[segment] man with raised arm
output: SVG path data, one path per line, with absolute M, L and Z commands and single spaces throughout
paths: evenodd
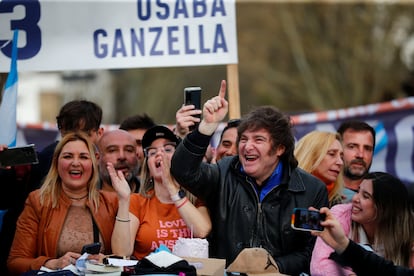
M 202 160 L 209 143 L 211 136 L 228 112 L 228 103 L 225 98 L 226 90 L 226 82 L 222 80 L 219 94 L 206 102 L 203 107 L 203 117 L 197 129 L 186 136 L 175 152 L 171 165 L 171 172 L 178 182 L 206 203 L 210 211 L 213 227 L 210 239 L 210 257 L 225 258 L 228 266 L 244 248 L 261 247 L 267 250 L 276 261 L 278 269 L 281 273 L 296 275 L 309 272 L 309 263 L 315 239 L 307 232 L 296 231 L 291 228 L 291 216 L 293 209 L 298 207 L 307 208 L 311 206 L 328 206 L 327 190 L 321 181 L 297 167 L 297 162 L 293 154 L 295 143 L 290 119 L 275 108 L 268 106 L 258 107 L 243 117 L 238 128 L 238 156 L 225 157 L 216 164 L 203 163 Z

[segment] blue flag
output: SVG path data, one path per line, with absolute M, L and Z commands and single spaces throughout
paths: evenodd
M 15 30 L 14 32 L 12 44 L 12 54 L 10 70 L 6 81 L 5 88 L 0 106 L 0 144 L 5 144 L 11 147 L 16 146 L 17 124 L 16 118 L 17 98 L 17 83 L 18 79 L 17 62 L 17 52 L 18 30 Z

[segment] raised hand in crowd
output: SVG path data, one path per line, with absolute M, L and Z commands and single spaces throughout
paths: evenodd
M 125 200 L 129 200 L 129 197 L 131 193 L 131 189 L 126 179 L 122 170 L 115 170 L 114 166 L 111 162 L 107 162 L 107 169 L 111 179 L 112 183 L 112 185 L 118 196 L 119 201 Z
M 186 136 L 190 131 L 190 127 L 194 126 L 200 122 L 200 118 L 199 118 L 194 115 L 198 115 L 202 113 L 202 111 L 197 109 L 196 110 L 194 105 L 183 105 L 176 113 L 176 119 L 175 134 L 182 138 Z
M 222 80 L 219 92 L 219 94 L 206 102 L 203 107 L 203 111 L 202 115 L 203 117 L 200 123 L 199 128 L 200 133 L 207 135 L 212 135 L 221 121 L 224 119 L 227 114 L 228 110 L 228 103 L 225 98 L 227 85 L 225 80 Z

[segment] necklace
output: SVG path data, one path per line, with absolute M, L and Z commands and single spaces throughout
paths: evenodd
M 68 195 L 66 196 L 69 198 L 73 200 L 81 200 L 87 197 L 89 195 L 87 194 L 81 197 L 72 197 Z

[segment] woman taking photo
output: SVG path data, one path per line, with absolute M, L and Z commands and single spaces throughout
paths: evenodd
M 128 198 L 120 199 L 119 215 L 123 215 L 122 220 L 116 221 L 112 239 L 112 248 L 114 254 L 122 256 L 134 255 L 137 259 L 141 259 L 156 249 L 162 244 L 166 246 L 171 250 L 179 237 L 186 238 L 205 238 L 211 230 L 211 221 L 206 207 L 189 193 L 183 190 L 170 174 L 170 162 L 179 140 L 171 130 L 166 127 L 159 125 L 146 131 L 142 140 L 145 156 L 141 178 L 141 185 L 139 194 L 133 194 Z M 113 184 L 126 186 L 122 174 L 117 174 L 109 167 Z M 129 199 L 129 211 L 126 206 Z
M 358 193 L 353 196 L 352 203 L 335 205 L 331 211 L 341 224 L 344 231 L 348 238 L 353 241 L 400 266 L 411 267 L 412 261 L 412 250 L 414 230 L 414 223 L 407 192 L 405 185 L 398 179 L 389 174 L 381 172 L 374 172 L 366 175 L 360 186 Z M 312 254 L 311 265 L 311 275 L 356 275 L 350 268 L 339 265 L 334 261 L 341 261 L 337 254 L 333 254 L 333 249 L 324 243 L 322 239 L 318 237 Z

